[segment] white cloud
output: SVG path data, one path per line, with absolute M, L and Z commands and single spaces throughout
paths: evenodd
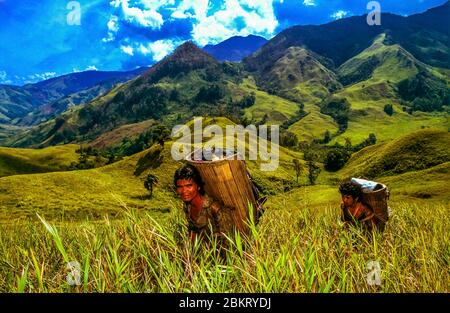
M 113 15 L 112 14 L 107 24 L 108 30 L 108 35 L 107 37 L 102 39 L 103 42 L 109 42 L 115 40 L 115 35 L 119 30 L 119 19 L 117 16 Z
M 205 45 L 209 43 L 218 43 L 230 37 L 239 35 L 244 36 L 252 34 L 269 35 L 273 34 L 278 24 L 273 7 L 274 0 L 226 0 L 220 9 L 209 15 L 209 0 L 184 0 L 177 8 L 171 17 L 190 17 L 194 19 L 192 35 L 193 39 L 200 45 Z
M 91 65 L 89 66 L 84 70 L 87 71 L 98 71 L 98 70 L 95 65 Z
M 150 44 L 149 46 L 152 52 L 154 62 L 155 61 L 159 61 L 174 51 L 176 47 L 176 45 L 173 41 L 169 40 L 161 40 Z
M 316 5 L 315 0 L 304 0 L 303 3 L 303 5 L 308 6 L 316 6 L 317 4 Z
M 161 8 L 162 7 L 170 6 L 175 4 L 175 0 L 141 0 L 141 1 L 145 7 L 151 9 L 151 8 L 155 8 L 157 10 Z
M 39 73 L 28 75 L 22 79 L 25 84 L 30 83 L 47 80 L 56 76 L 56 73 L 54 72 L 47 72 L 43 73 Z
M 129 6 L 129 0 L 113 0 L 110 4 L 116 8 L 120 7 L 125 18 L 128 22 L 137 24 L 138 25 L 155 29 L 160 29 L 164 23 L 163 16 L 158 12 L 159 8 L 171 3 L 173 4 L 173 0 L 163 0 L 159 1 L 153 0 L 144 0 L 138 1 L 133 4 L 145 7 L 142 9 L 138 6 Z
M 31 79 L 35 79 L 46 80 L 56 76 L 56 73 L 54 72 L 44 72 L 46 73 L 36 74 L 28 75 L 28 78 Z
M 140 47 L 140 52 L 144 54 L 144 55 L 151 54 L 154 61 L 158 62 L 159 61 L 175 50 L 175 49 L 181 42 L 170 40 L 159 40 L 154 42 L 150 43 L 146 46 L 145 46 L 141 44 Z
M 118 17 L 114 15 L 111 15 L 110 20 L 108 22 L 107 27 L 108 25 L 108 30 L 115 33 L 116 32 L 119 30 L 118 19 Z
M 331 15 L 330 17 L 334 18 L 336 20 L 341 19 L 348 15 L 349 13 L 348 11 L 340 10 L 336 12 Z
M 4 84 L 9 85 L 13 84 L 13 81 L 11 79 L 7 79 L 8 77 L 7 72 L 5 71 L 0 71 L 0 84 Z
M 128 23 L 132 23 L 136 25 L 154 30 L 160 29 L 165 23 L 161 11 L 169 12 L 168 20 L 183 19 L 191 19 L 192 25 L 191 38 L 201 46 L 218 43 L 233 36 L 247 36 L 253 34 L 267 37 L 273 35 L 278 25 L 274 10 L 274 2 L 283 3 L 283 0 L 224 0 L 220 6 L 212 11 L 213 0 L 134 0 L 111 0 L 110 5 L 117 9 L 114 16 Z M 108 23 L 108 37 L 103 39 L 104 42 L 113 41 L 119 28 L 118 21 L 112 17 Z M 315 0 L 301 0 L 306 5 L 315 5 Z M 145 45 L 142 50 L 149 49 Z M 141 46 L 132 46 L 136 49 Z
M 125 53 L 131 56 L 135 55 L 134 54 L 134 50 L 132 46 L 120 46 L 120 49 Z
M 205 18 L 209 7 L 209 0 L 183 0 L 178 6 L 175 10 L 171 17 L 178 18 L 196 18 L 198 19 Z
M 175 19 L 185 19 L 193 16 L 189 13 L 184 12 L 180 11 L 174 11 L 171 15 L 172 18 Z

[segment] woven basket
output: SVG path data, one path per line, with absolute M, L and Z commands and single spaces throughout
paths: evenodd
M 387 222 L 389 218 L 389 213 L 387 201 L 389 197 L 389 191 L 387 186 L 383 185 L 383 188 L 378 190 L 367 192 L 363 191 L 362 198 L 362 202 L 370 206 L 379 220 L 383 223 Z
M 198 170 L 205 184 L 205 192 L 210 196 L 220 201 L 227 207 L 231 208 L 231 213 L 234 224 L 238 230 L 245 233 L 248 232 L 249 208 L 250 203 L 253 207 L 253 215 L 255 223 L 257 222 L 258 213 L 258 205 L 252 188 L 252 183 L 248 174 L 245 162 L 238 159 L 236 154 L 232 156 L 216 161 L 197 161 L 193 160 L 194 152 L 186 158 L 186 161 Z

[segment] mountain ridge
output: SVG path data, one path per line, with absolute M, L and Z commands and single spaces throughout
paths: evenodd
M 235 36 L 228 39 L 216 45 L 207 45 L 202 49 L 210 54 L 220 61 L 230 61 L 234 62 L 239 61 L 255 52 L 261 47 L 269 41 L 263 37 L 252 35 L 250 35 L 245 37 L 241 36 Z

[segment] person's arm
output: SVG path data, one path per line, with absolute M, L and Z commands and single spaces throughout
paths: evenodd
M 347 208 L 345 207 L 344 203 L 341 203 L 340 208 L 341 206 L 341 221 L 344 222 L 345 225 L 349 223 L 351 220 L 351 218 Z
M 191 241 L 195 241 L 195 240 L 197 237 L 197 233 L 191 230 L 190 232 L 189 230 L 189 237 Z

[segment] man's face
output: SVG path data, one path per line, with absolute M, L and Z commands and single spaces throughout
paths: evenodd
M 354 204 L 354 200 L 353 196 L 347 195 L 343 195 L 342 197 L 342 201 L 345 207 L 350 207 Z
M 177 181 L 177 184 L 176 189 L 177 193 L 184 202 L 191 202 L 199 193 L 199 188 L 197 184 L 191 179 L 181 179 Z

